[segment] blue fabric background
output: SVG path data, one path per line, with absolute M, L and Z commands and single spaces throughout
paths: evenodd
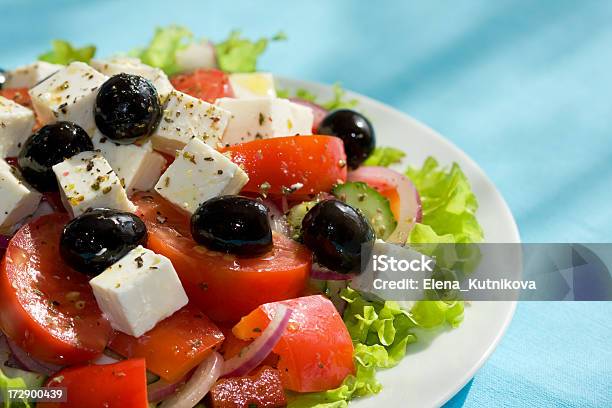
M 47 48 L 51 37 L 98 45 L 100 56 L 146 43 L 156 25 L 175 23 L 188 25 L 196 34 L 222 40 L 231 28 L 242 28 L 248 37 L 270 35 L 281 29 L 287 33 L 290 41 L 273 45 L 259 66 L 287 76 L 331 83 L 339 80 L 346 87 L 375 98 L 413 115 L 453 140 L 485 169 L 508 200 L 526 242 L 610 242 L 612 231 L 612 3 L 603 1 L 386 1 L 253 1 L 100 1 L 62 0 L 48 1 L 0 1 L 0 65 L 10 67 L 30 61 Z M 588 406 L 597 407 L 612 406 L 612 302 L 604 303 L 520 303 L 511 328 L 491 358 L 464 389 L 448 403 L 448 407 L 519 406 Z

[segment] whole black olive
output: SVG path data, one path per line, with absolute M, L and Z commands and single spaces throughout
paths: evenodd
M 350 168 L 357 168 L 373 151 L 376 145 L 375 132 L 369 120 L 359 113 L 348 109 L 341 109 L 329 113 L 322 121 L 318 129 L 318 134 L 337 136 L 343 140 L 348 164 Z
M 26 181 L 41 192 L 52 191 L 57 191 L 58 187 L 55 175 L 51 167 L 81 152 L 93 150 L 93 144 L 87 133 L 79 126 L 71 122 L 58 122 L 44 126 L 28 138 L 22 147 L 18 159 L 18 164 Z
M 366 245 L 374 242 L 375 234 L 372 228 L 364 216 L 352 207 L 341 201 L 332 199 L 318 203 L 307 213 L 302 222 L 303 240 L 304 244 L 312 250 L 318 263 L 334 271 L 345 273 L 353 272 L 358 274 L 362 250 Z
M 143 221 L 134 214 L 110 209 L 99 208 L 90 210 L 82 214 L 71 221 L 64 228 L 60 242 L 60 253 L 65 262 L 75 269 L 87 275 L 94 276 L 102 272 L 139 245 L 144 245 L 147 238 L 147 230 Z
M 260 254 L 269 250 L 272 246 L 272 234 L 268 216 L 268 208 L 263 204 L 256 200 L 240 196 L 222 196 L 208 200 L 199 206 L 191 219 L 191 230 L 194 240 L 210 249 L 245 256 Z
M 95 101 L 94 109 L 95 121 L 99 130 L 109 138 L 119 143 L 130 143 L 141 137 L 149 135 L 153 132 L 159 123 L 162 115 L 162 109 L 156 89 L 150 81 L 140 76 L 122 73 L 110 78 L 101 86 Z

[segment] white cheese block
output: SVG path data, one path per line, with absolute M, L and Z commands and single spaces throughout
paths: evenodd
M 263 139 L 282 136 L 307 135 L 312 133 L 313 114 L 310 108 L 290 102 L 288 99 L 260 97 L 247 99 L 221 98 L 216 101 L 217 105 L 231 112 L 232 117 L 223 137 L 223 143 L 227 146 L 259 139 Z
M 90 63 L 91 66 L 103 74 L 109 77 L 121 73 L 125 73 L 140 76 L 152 82 L 156 89 L 161 99 L 165 100 L 173 89 L 172 85 L 166 74 L 160 69 L 144 64 L 138 58 L 122 57 L 117 57 L 105 60 L 92 60 Z
M 62 195 L 62 199 L 67 210 L 74 218 L 91 208 L 109 208 L 123 211 L 136 212 L 136 207 L 128 198 L 126 192 L 117 176 L 106 159 L 98 152 L 89 151 L 80 153 L 52 167 L 58 181 Z
M 182 49 L 176 51 L 176 62 L 182 72 L 191 71 L 202 68 L 205 69 L 216 68 L 217 66 L 215 51 L 214 45 L 207 40 L 200 40 L 202 41 L 192 43 Z
M 229 75 L 229 81 L 236 98 L 241 98 L 268 97 L 275 98 L 277 96 L 273 77 L 271 73 L 259 72 L 252 73 L 238 73 Z
M 154 149 L 174 155 L 176 151 L 182 149 L 193 137 L 197 138 L 214 147 L 220 142 L 231 115 L 227 111 L 216 106 L 178 91 L 172 91 L 169 97 L 160 124 L 152 136 Z
M 4 86 L 5 89 L 14 88 L 31 88 L 63 68 L 63 65 L 54 64 L 43 61 L 37 61 L 37 62 L 27 65 L 19 67 L 6 73 L 6 80 Z
M 155 187 L 156 191 L 174 205 L 188 212 L 192 215 L 200 204 L 216 196 L 231 194 L 237 194 L 248 181 L 248 176 L 241 168 L 225 156 L 195 137 L 181 151 L 177 152 L 176 159 L 162 175 Z
M 60 121 L 69 121 L 78 124 L 91 136 L 96 129 L 93 110 L 99 87 L 109 78 L 81 62 L 74 62 L 33 88 L 29 92 L 35 110 L 40 121 L 45 124 Z
M 12 226 L 35 212 L 41 199 L 42 195 L 24 183 L 21 179 L 18 170 L 12 167 L 3 160 L 0 160 L 0 233 L 6 233 L 10 232 Z
M 153 151 L 152 144 L 150 141 L 146 141 L 140 145 L 133 144 L 127 145 L 123 145 L 115 143 L 97 130 L 94 134 L 93 141 L 94 149 L 99 151 L 108 162 L 119 178 L 129 195 L 136 191 L 145 191 L 153 188 L 159 179 L 166 162 L 165 158 L 161 155 Z
M 188 303 L 188 299 L 170 259 L 139 246 L 90 281 L 93 292 L 100 309 L 109 320 L 114 329 L 135 337 L 139 337 L 155 327 L 157 323 L 170 316 Z
M 0 96 L 0 158 L 13 157 L 17 157 L 23 144 L 32 133 L 32 129 L 35 123 L 34 113 L 30 110 L 6 98 Z

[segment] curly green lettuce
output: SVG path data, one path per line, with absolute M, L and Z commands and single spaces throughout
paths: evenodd
M 87 63 L 94 57 L 96 51 L 96 47 L 92 45 L 88 45 L 80 48 L 75 47 L 67 41 L 63 40 L 52 40 L 52 50 L 40 55 L 37 60 L 39 60 L 57 64 L 66 65 L 72 62 L 79 61 Z
M 166 74 L 171 75 L 181 71 L 176 61 L 176 55 L 178 51 L 187 47 L 193 40 L 193 35 L 191 31 L 184 27 L 175 25 L 171 25 L 166 27 L 158 27 L 150 43 L 146 47 L 130 51 L 130 55 L 137 57 L 145 64 L 162 69 Z
M 400 163 L 405 156 L 405 154 L 402 150 L 391 147 L 376 147 L 372 153 L 366 160 L 362 165 L 369 166 L 380 166 L 387 167 L 396 164 Z
M 4 373 L 0 368 L 0 391 L 2 394 L 4 403 L 3 404 L 3 408 L 29 408 L 33 406 L 26 400 L 17 401 L 9 399 L 8 390 L 11 389 L 26 389 L 27 387 L 26 383 L 24 379 L 19 377 L 13 378 L 7 377 Z
M 346 92 L 338 82 L 333 85 L 333 94 L 332 98 L 326 101 L 319 101 L 316 95 L 308 90 L 303 88 L 296 89 L 292 96 L 291 92 L 287 89 L 277 89 L 277 96 L 281 98 L 297 98 L 314 103 L 329 111 L 340 109 L 352 109 L 356 107 L 358 103 L 358 100 L 353 98 L 347 98 Z
M 441 168 L 434 158 L 428 157 L 420 169 L 410 167 L 405 174 L 413 181 L 420 195 L 422 205 L 423 217 L 421 222 L 422 226 L 416 226 L 410 235 L 409 242 L 428 242 L 476 243 L 484 240 L 483 231 L 476 218 L 475 214 L 478 207 L 478 203 L 467 178 L 458 165 L 454 163 L 450 169 Z
M 215 45 L 218 64 L 220 69 L 226 72 L 233 73 L 241 72 L 246 73 L 256 71 L 258 58 L 262 55 L 271 41 L 279 41 L 286 40 L 286 35 L 281 32 L 270 38 L 261 38 L 255 41 L 242 37 L 240 31 L 236 30 L 231 32 L 227 39 Z

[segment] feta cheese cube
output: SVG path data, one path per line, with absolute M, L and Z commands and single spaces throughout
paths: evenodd
M 217 105 L 231 112 L 232 116 L 223 137 L 223 144 L 230 145 L 247 142 L 256 139 L 262 139 L 282 136 L 303 135 L 312 134 L 313 115 L 312 109 L 292 102 L 286 99 L 261 97 L 248 99 L 221 98 L 216 101 Z
M 60 121 L 69 121 L 78 124 L 91 136 L 96 129 L 93 110 L 99 87 L 109 78 L 81 62 L 74 62 L 69 65 L 31 89 L 29 93 L 35 110 L 40 121 L 45 124 Z
M 0 232 L 5 233 L 9 233 L 12 226 L 35 212 L 41 199 L 42 195 L 24 183 L 21 179 L 18 171 L 3 160 L 0 160 Z
M 18 156 L 22 145 L 32 133 L 32 129 L 35 123 L 34 113 L 30 110 L 6 98 L 0 96 L 0 158 L 13 157 Z
M 268 97 L 275 98 L 277 96 L 273 77 L 271 73 L 256 72 L 254 73 L 238 73 L 229 75 L 229 81 L 236 98 L 241 98 Z
M 145 191 L 153 188 L 155 184 L 159 179 L 166 162 L 165 158 L 161 155 L 153 151 L 152 144 L 150 141 L 146 141 L 140 145 L 133 144 L 127 145 L 123 145 L 115 143 L 106 137 L 101 132 L 95 131 L 93 139 L 94 149 L 99 151 L 108 162 L 119 178 L 129 195 L 136 191 Z
M 195 137 L 182 150 L 178 152 L 175 160 L 162 175 L 155 188 L 159 194 L 178 207 L 193 214 L 200 204 L 216 196 L 238 193 L 248 181 L 248 176 L 241 168 L 225 156 Z
M 159 68 L 152 67 L 141 62 L 139 58 L 119 57 L 106 60 L 91 60 L 90 65 L 98 71 L 105 75 L 110 76 L 116 75 L 120 73 L 126 73 L 140 76 L 151 81 L 155 87 L 161 99 L 165 100 L 173 89 L 172 85 L 166 74 Z
M 6 88 L 32 88 L 40 82 L 46 79 L 60 70 L 65 67 L 64 66 L 43 61 L 37 61 L 37 62 L 27 65 L 19 67 L 5 74 L 6 80 L 4 86 Z
M 139 337 L 155 327 L 157 323 L 170 316 L 188 303 L 188 299 L 170 259 L 139 246 L 94 278 L 89 281 L 97 302 L 101 310 L 109 320 L 113 328 L 134 337 Z
M 173 155 L 176 151 L 182 149 L 193 137 L 197 138 L 214 147 L 220 142 L 231 115 L 225 110 L 216 106 L 178 91 L 172 91 L 168 99 L 161 122 L 151 138 L 155 149 Z
M 62 193 L 62 200 L 67 210 L 74 218 L 91 208 L 110 208 L 123 211 L 135 212 L 136 208 L 128 198 L 125 190 L 116 174 L 112 169 L 109 163 L 97 152 L 90 151 L 80 153 L 52 167 L 55 174 Z

